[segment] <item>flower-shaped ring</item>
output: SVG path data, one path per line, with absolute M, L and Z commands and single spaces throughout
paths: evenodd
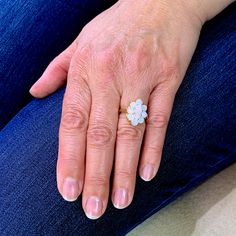
M 130 121 L 131 125 L 136 126 L 139 124 L 145 123 L 144 122 L 144 120 L 147 116 L 147 106 L 142 103 L 144 102 L 140 99 L 138 99 L 134 102 L 133 103 L 132 101 L 127 109 L 122 109 L 121 107 L 120 112 L 126 112 L 126 116 L 129 121 Z

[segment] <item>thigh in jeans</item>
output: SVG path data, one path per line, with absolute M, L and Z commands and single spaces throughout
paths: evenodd
M 177 94 L 167 133 L 160 169 L 156 177 L 150 182 L 146 183 L 138 177 L 133 202 L 127 208 L 120 210 L 114 208 L 110 200 L 106 211 L 102 217 L 94 221 L 86 217 L 81 206 L 81 195 L 76 202 L 70 203 L 63 200 L 56 189 L 56 164 L 58 144 L 58 132 L 64 88 L 47 98 L 41 100 L 35 99 L 31 102 L 14 117 L 0 133 L 0 235 L 123 235 L 146 218 L 191 188 L 199 184 L 208 177 L 236 161 L 236 116 L 235 45 L 235 4 L 233 4 L 216 18 L 205 25 L 197 49 L 185 78 Z
M 67 47 L 77 36 L 81 30 L 83 26 L 97 14 L 111 5 L 113 1 L 98 0 L 96 1 L 70 0 L 72 1 L 34 0 L 30 1 L 24 0 L 0 0 L 0 92 L 0 130 L 25 104 L 32 99 L 28 91 L 31 86 L 39 77 L 51 60 Z

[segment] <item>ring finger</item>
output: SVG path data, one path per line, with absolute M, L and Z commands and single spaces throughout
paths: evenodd
M 121 101 L 121 108 L 125 108 L 132 107 L 128 110 L 131 114 L 133 110 L 135 112 L 128 118 L 133 119 L 133 122 L 129 121 L 125 113 L 121 113 L 119 118 L 117 134 L 116 142 L 116 146 L 114 166 L 114 173 L 112 195 L 112 200 L 113 204 L 116 208 L 121 209 L 127 207 L 131 202 L 133 197 L 135 186 L 136 174 L 140 151 L 144 132 L 145 128 L 145 122 L 136 124 L 138 120 L 134 119 L 140 117 L 140 122 L 142 122 L 145 117 L 141 118 L 142 111 L 139 110 L 140 107 L 144 109 L 143 112 L 145 115 L 146 105 L 148 101 L 149 93 L 146 91 L 133 91 L 131 94 L 130 90 L 124 92 Z M 141 100 L 144 103 L 141 106 Z M 140 106 L 136 105 L 140 102 Z

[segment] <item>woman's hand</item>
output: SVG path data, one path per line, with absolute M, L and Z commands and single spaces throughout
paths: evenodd
M 108 203 L 110 174 L 114 164 L 114 177 L 112 181 L 112 201 L 114 206 L 121 209 L 127 207 L 132 201 L 135 185 L 137 167 L 139 162 L 139 175 L 146 181 L 151 180 L 156 174 L 159 168 L 165 135 L 175 95 L 183 78 L 196 46 L 203 21 L 193 9 L 181 0 L 171 1 L 172 0 L 126 1 L 118 1 L 118 2 L 109 9 L 102 13 L 86 25 L 75 41 L 63 52 L 52 61 L 42 76 L 34 85 L 30 91 L 34 97 L 44 97 L 55 91 L 67 81 L 67 85 L 64 97 L 59 136 L 59 150 L 57 168 L 57 179 L 59 192 L 68 201 L 75 201 L 82 191 L 82 205 L 87 216 L 92 219 L 100 217 L 104 212 Z M 144 104 L 148 104 L 148 116 L 145 123 L 134 126 L 130 125 L 124 113 L 119 114 L 119 107 L 127 108 L 131 102 L 138 98 L 142 98 Z M 140 153 L 142 141 L 143 147 Z

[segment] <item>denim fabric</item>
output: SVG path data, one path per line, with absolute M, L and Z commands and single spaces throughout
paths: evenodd
M 115 209 L 110 200 L 106 211 L 102 217 L 97 220 L 91 220 L 86 217 L 81 206 L 81 195 L 76 202 L 70 203 L 63 200 L 56 189 L 56 164 L 58 144 L 58 131 L 61 113 L 61 105 L 64 92 L 64 87 L 46 99 L 34 99 L 25 106 L 0 132 L 0 235 L 99 235 L 124 235 L 134 227 L 185 192 L 198 185 L 207 178 L 236 161 L 236 61 L 235 57 L 236 49 L 236 4 L 233 4 L 223 12 L 204 26 L 198 46 L 185 77 L 176 97 L 167 132 L 160 169 L 156 177 L 149 183 L 143 182 L 138 175 L 134 198 L 130 206 L 122 210 Z M 1 63 L 0 97 L 1 123 L 5 125 L 7 121 L 22 106 L 29 101 L 27 90 L 31 84 L 53 56 L 70 42 L 79 26 L 71 24 L 75 19 L 70 13 L 81 8 L 72 4 L 48 1 L 51 6 L 45 11 L 41 11 L 43 1 L 39 5 L 24 1 L 12 1 L 22 4 L 22 8 L 15 6 L 12 2 L 0 1 L 6 4 L 1 6 L 1 21 L 10 11 L 18 14 L 11 20 L 18 21 L 17 30 L 13 30 L 14 25 L 8 24 L 8 29 L 3 29 L 6 33 L 0 35 L 1 49 L 0 59 Z M 64 6 L 63 15 L 69 14 L 70 20 L 62 21 L 59 13 L 49 15 L 55 3 Z M 38 18 L 26 7 L 28 4 L 41 8 L 34 12 Z M 25 47 L 15 39 L 23 39 L 31 46 Z M 86 21 L 89 17 L 79 13 L 82 22 Z M 36 30 L 32 27 L 40 22 L 41 27 Z M 21 31 L 19 24 L 24 24 L 25 33 Z M 21 15 L 28 19 L 32 19 L 28 25 Z M 57 25 L 55 31 L 53 25 Z M 41 23 L 46 19 L 46 23 Z M 9 9 L 10 5 L 14 8 Z
M 0 129 L 26 104 L 31 100 L 28 90 L 31 86 L 39 77 L 51 60 L 69 45 L 76 37 L 84 25 L 103 9 L 107 8 L 113 2 L 102 0 L 98 1 L 70 0 L 71 1 L 35 0 L 31 1 L 25 0 L 0 0 L 0 92 Z

